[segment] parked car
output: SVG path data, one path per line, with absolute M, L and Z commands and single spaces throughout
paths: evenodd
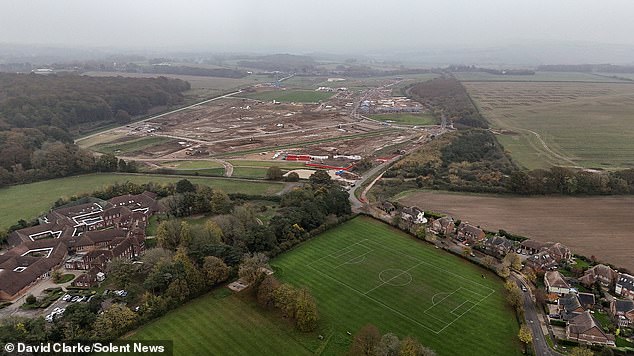
M 79 301 L 80 297 L 81 296 L 75 296 L 71 299 L 71 303 L 72 302 L 74 303 Z
M 69 294 L 65 294 L 62 298 L 62 300 L 67 302 L 71 300 L 72 298 L 73 297 Z

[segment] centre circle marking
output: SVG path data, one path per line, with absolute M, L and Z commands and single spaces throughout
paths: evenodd
M 394 286 L 403 286 L 407 285 L 411 283 L 413 278 L 409 272 L 399 269 L 385 269 L 379 273 L 379 278 L 383 283 Z

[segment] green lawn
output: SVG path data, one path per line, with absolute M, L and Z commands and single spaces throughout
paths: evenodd
M 370 118 L 386 122 L 393 122 L 397 124 L 414 125 L 433 125 L 437 124 L 437 120 L 432 115 L 428 114 L 397 113 L 393 114 L 378 114 L 370 115 Z
M 89 148 L 92 150 L 103 153 L 110 153 L 125 154 L 135 152 L 151 147 L 161 144 L 169 142 L 175 140 L 170 138 L 158 136 L 150 136 L 123 142 L 118 142 L 102 144 L 97 145 Z
M 189 160 L 187 161 L 173 161 L 160 163 L 162 167 L 178 170 L 193 170 L 215 168 L 221 168 L 224 166 L 220 162 L 205 160 Z
M 322 234 L 297 248 L 273 260 L 271 264 L 279 279 L 299 287 L 307 287 L 317 299 L 321 319 L 318 331 L 314 334 L 302 334 L 294 330 L 278 315 L 263 311 L 246 298 L 235 295 L 225 297 L 221 290 L 193 301 L 139 330 L 132 339 L 174 339 L 176 355 L 202 354 L 265 355 L 297 355 L 306 353 L 330 355 L 342 355 L 348 350 L 351 340 L 347 332 L 355 332 L 367 323 L 374 323 L 383 333 L 392 332 L 402 337 L 412 335 L 441 355 L 520 355 L 521 351 L 517 338 L 518 326 L 512 311 L 505 303 L 502 281 L 494 275 L 460 258 L 434 248 L 373 219 L 360 217 Z M 317 334 L 324 335 L 324 340 L 317 340 Z
M 272 91 L 266 91 L 257 93 L 247 94 L 243 97 L 265 101 L 270 101 L 275 100 L 279 102 L 317 102 L 328 99 L 334 95 L 330 92 L 320 92 L 312 90 L 274 90 Z
M 228 289 L 220 289 L 187 304 L 138 330 L 130 339 L 140 340 L 159 340 L 170 339 L 174 341 L 174 355 L 311 355 L 317 339 L 314 335 L 303 335 L 294 331 L 291 325 L 277 316 L 266 313 L 251 301 L 235 295 L 228 295 Z
M 233 177 L 241 178 L 258 179 L 265 179 L 268 168 L 262 167 L 234 167 L 233 173 Z
M 0 229 L 9 227 L 20 219 L 30 220 L 49 210 L 53 203 L 60 197 L 68 197 L 97 190 L 106 185 L 121 182 L 129 181 L 135 183 L 157 182 L 162 183 L 175 182 L 184 178 L 180 176 L 130 174 L 90 174 L 88 175 L 76 176 L 8 187 L 0 189 Z M 280 191 L 283 187 L 282 183 L 266 182 L 252 182 L 237 180 L 217 178 L 187 177 L 192 183 L 208 185 L 222 190 L 229 193 L 241 192 L 249 194 L 274 194 Z

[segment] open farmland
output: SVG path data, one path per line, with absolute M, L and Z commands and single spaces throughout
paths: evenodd
M 528 169 L 543 168 L 555 165 L 590 168 L 618 169 L 634 167 L 634 120 L 631 114 L 634 110 L 634 84 L 625 82 L 616 83 L 512 82 L 463 82 L 464 85 L 481 112 L 497 131 L 499 140 L 510 153 L 516 162 Z
M 182 176 L 149 175 L 137 174 L 89 174 L 14 186 L 0 189 L 0 229 L 4 229 L 14 224 L 20 219 L 30 220 L 49 210 L 55 201 L 61 197 L 69 197 L 82 194 L 90 193 L 103 187 L 117 182 L 122 183 L 128 181 L 139 184 L 150 182 L 161 183 L 174 183 L 183 178 Z M 258 182 L 217 178 L 207 178 L 187 177 L 192 183 L 207 185 L 224 191 L 228 193 L 234 193 L 238 192 L 250 194 L 275 194 L 281 191 L 285 185 L 280 183 L 266 182 Z
M 631 232 L 634 231 L 634 197 L 629 196 L 591 197 L 525 197 L 484 195 L 421 191 L 407 194 L 398 200 L 405 205 L 415 205 L 423 209 L 445 213 L 493 231 L 501 229 L 541 241 L 557 241 L 569 246 L 574 253 L 588 256 L 595 255 L 598 260 L 609 262 L 621 267 L 634 271 L 634 237 Z
M 294 330 L 279 315 L 264 311 L 238 295 L 225 296 L 219 291 L 193 301 L 142 328 L 130 338 L 137 339 L 174 339 L 175 355 L 204 354 L 251 354 L 256 350 L 259 355 L 306 354 L 340 355 L 346 353 L 352 340 L 347 331 L 355 332 L 367 323 L 374 323 L 383 333 L 392 332 L 401 337 L 412 335 L 441 355 L 475 354 L 498 355 L 521 355 L 516 335 L 518 327 L 512 311 L 506 305 L 501 280 L 494 275 L 450 254 L 414 240 L 407 235 L 373 219 L 360 217 L 328 231 L 273 260 L 271 264 L 278 278 L 295 286 L 308 288 L 316 299 L 321 318 L 318 331 L 310 334 L 302 334 Z M 464 341 L 458 343 L 446 341 L 459 339 Z M 318 340 L 317 334 L 324 335 L 324 340 Z
M 615 78 L 611 78 L 601 75 L 597 75 L 592 73 L 570 72 L 553 72 L 547 71 L 541 72 L 537 71 L 534 75 L 499 75 L 483 72 L 458 72 L 454 73 L 455 77 L 461 81 L 492 81 L 529 82 L 622 82 L 622 80 Z

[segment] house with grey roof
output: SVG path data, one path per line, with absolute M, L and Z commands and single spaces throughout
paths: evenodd
M 628 327 L 634 324 L 634 300 L 624 299 L 626 300 L 613 299 L 610 304 L 610 310 L 611 314 L 617 321 L 618 327 Z
M 634 299 L 634 276 L 627 274 L 623 273 L 619 273 L 615 285 L 615 293 L 619 295 L 630 299 Z

